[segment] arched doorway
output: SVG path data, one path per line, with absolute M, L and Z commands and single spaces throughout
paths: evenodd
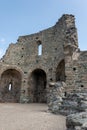
M 33 102 L 38 103 L 46 103 L 47 102 L 46 93 L 46 83 L 47 85 L 46 73 L 41 69 L 38 69 L 34 70 L 31 74 L 31 79 L 30 77 L 31 81 L 30 80 L 31 84 L 30 82 L 31 85 L 30 86 L 32 93 L 33 98 Z
M 1 102 L 19 102 L 20 100 L 20 96 L 21 82 L 21 76 L 20 72 L 14 69 L 9 69 L 5 71 L 4 71 L 1 76 L 0 87 L 0 98 Z
M 65 61 L 63 59 L 58 65 L 56 71 L 56 81 L 65 81 Z

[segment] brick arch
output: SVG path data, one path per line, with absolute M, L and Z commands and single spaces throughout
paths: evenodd
M 9 68 L 5 70 L 1 73 L 0 86 L 0 98 L 1 102 L 20 102 L 20 97 L 21 83 L 22 77 L 21 73 L 17 70 L 12 68 Z
M 21 74 L 21 77 L 23 77 L 23 72 L 19 67 L 11 66 L 5 66 L 7 67 L 3 67 L 0 71 L 0 79 L 2 74 L 2 73 L 7 70 L 12 69 L 16 70 L 17 71 Z
M 47 80 L 47 76 L 45 71 L 43 69 L 37 68 L 38 69 L 34 69 L 30 74 L 29 79 L 29 89 L 32 96 L 32 102 L 42 103 L 46 103 L 47 101 L 46 95 L 47 97 L 46 92 Z

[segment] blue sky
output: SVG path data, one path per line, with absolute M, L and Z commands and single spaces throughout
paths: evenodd
M 71 14 L 75 15 L 76 21 L 76 26 L 78 30 L 78 36 L 79 46 L 81 50 L 87 50 L 87 25 L 86 27 L 87 21 L 87 0 L 0 0 L 0 57 L 4 54 L 6 50 L 10 43 L 15 43 L 17 40 L 19 36 L 31 34 L 50 27 L 54 25 L 63 14 Z

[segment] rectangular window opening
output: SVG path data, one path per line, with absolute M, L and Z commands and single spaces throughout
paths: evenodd
M 39 44 L 38 47 L 38 54 L 39 56 L 42 55 L 42 44 Z

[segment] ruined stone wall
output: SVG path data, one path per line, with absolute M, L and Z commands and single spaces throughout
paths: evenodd
M 72 88 L 76 90 L 77 89 L 82 89 L 80 88 L 86 89 L 87 87 L 87 51 L 83 51 L 77 50 L 77 51 L 73 53 L 72 60 L 72 65 L 73 79 L 74 83 L 73 81 L 74 85 L 74 88 Z
M 16 44 L 10 44 L 8 49 L 7 49 L 6 53 L 2 59 L 0 63 L 1 67 L 0 76 L 1 78 L 1 76 L 5 70 L 12 69 L 19 71 L 19 74 L 20 72 L 22 76 L 21 83 L 21 102 L 24 98 L 24 100 L 30 99 L 32 103 L 33 94 L 32 94 L 31 88 L 35 86 L 32 86 L 32 82 L 36 83 L 36 79 L 34 80 L 33 81 L 32 72 L 34 72 L 34 70 L 38 70 L 37 75 L 40 71 L 40 75 L 42 70 L 45 76 L 46 73 L 46 81 L 44 80 L 42 84 L 46 84 L 45 87 L 42 88 L 49 89 L 48 85 L 50 81 L 54 81 L 61 80 L 66 81 L 68 87 L 71 88 L 73 83 L 72 62 L 72 56 L 74 51 L 78 48 L 77 31 L 75 25 L 75 19 L 73 15 L 63 15 L 56 24 L 56 25 L 52 27 L 35 34 L 24 36 L 20 36 Z M 42 47 L 42 55 L 38 55 L 38 47 L 41 43 Z M 59 63 L 62 63 L 62 66 L 65 68 L 60 67 Z M 37 78 L 39 78 L 38 75 L 37 76 Z M 60 78 L 57 77 L 59 76 Z M 60 70 L 61 68 L 61 72 Z
M 87 89 L 87 51 L 82 51 L 84 52 L 80 52 L 80 55 L 78 61 L 79 69 L 78 73 L 79 71 L 78 75 L 79 75 L 80 82 L 79 80 L 78 87 L 83 87 L 81 88 Z
M 75 18 L 71 15 L 70 17 L 67 16 L 66 21 L 66 25 L 65 38 L 64 42 L 65 41 L 64 47 L 65 61 L 65 67 L 66 81 L 68 92 L 70 89 L 70 91 L 74 88 L 75 84 L 74 82 L 74 78 L 73 67 L 74 69 L 73 64 L 73 55 L 78 49 L 78 41 L 77 30 L 75 24 Z

